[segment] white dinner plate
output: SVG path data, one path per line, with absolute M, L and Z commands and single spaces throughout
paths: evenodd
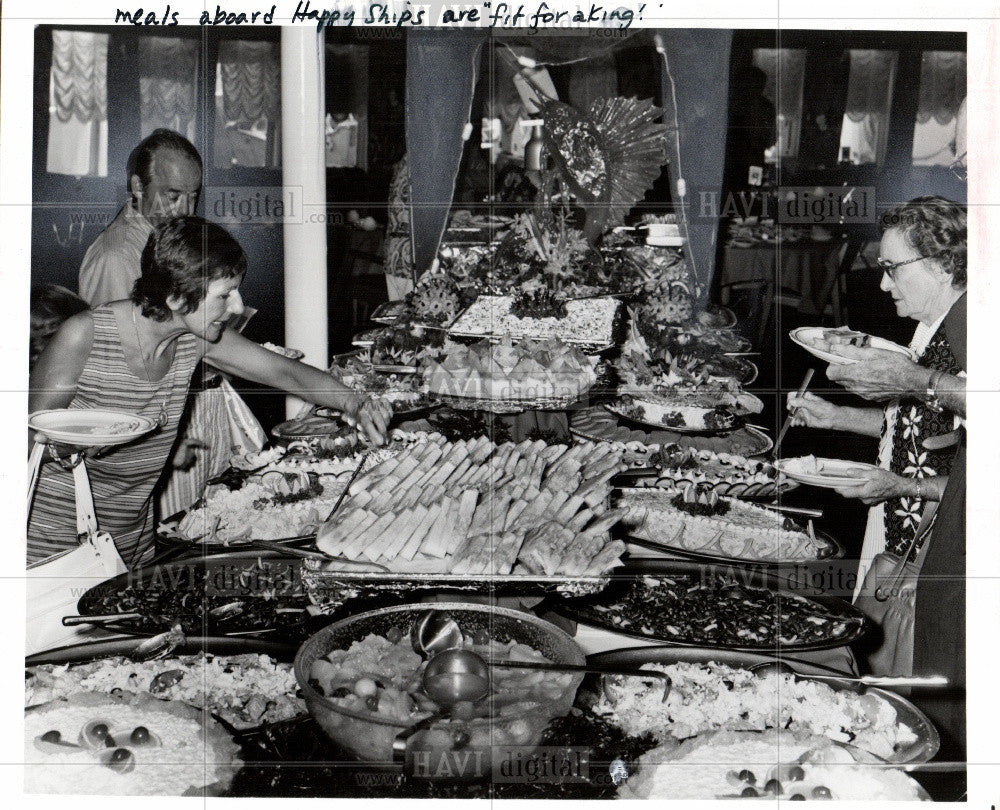
M 157 425 L 147 417 L 122 411 L 95 409 L 54 409 L 35 412 L 29 416 L 29 427 L 52 442 L 87 447 L 113 446 L 128 443 L 152 431 Z
M 825 330 L 821 327 L 801 327 L 788 332 L 792 341 L 814 356 L 832 364 L 855 364 L 860 361 L 833 354 L 814 347 L 811 342 L 820 337 Z M 912 352 L 906 347 L 876 336 L 870 336 L 870 347 L 900 353 L 912 358 Z
M 812 466 L 810 457 L 775 460 L 774 467 L 789 478 L 804 484 L 825 488 L 834 488 L 864 484 L 866 479 L 846 474 L 848 469 L 877 469 L 874 464 L 836 459 L 818 458 L 813 459 L 819 466 L 819 473 L 810 471 Z

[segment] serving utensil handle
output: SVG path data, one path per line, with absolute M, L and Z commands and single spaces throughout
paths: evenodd
M 135 621 L 143 618 L 143 615 L 139 613 L 122 613 L 118 614 L 101 615 L 85 616 L 64 616 L 62 619 L 62 624 L 67 627 L 76 626 L 84 624 L 93 624 L 98 625 L 122 621 Z
M 912 676 L 863 676 L 860 681 L 867 686 L 890 687 L 895 686 L 918 687 L 940 687 L 948 685 L 948 679 L 944 676 L 937 675 L 924 677 Z
M 777 459 L 780 446 L 791 424 L 793 414 L 789 412 L 776 439 L 772 452 L 772 457 Z M 805 392 L 808 387 L 815 372 L 814 368 L 810 367 L 807 371 L 801 384 L 797 392 L 797 396 L 801 397 Z

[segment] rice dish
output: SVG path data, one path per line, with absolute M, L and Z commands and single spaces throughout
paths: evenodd
M 135 662 L 121 656 L 82 664 L 46 665 L 30 668 L 25 681 L 25 706 L 29 707 L 83 692 L 103 693 L 154 694 L 157 698 L 179 701 L 216 712 L 237 727 L 242 728 L 289 719 L 305 711 L 305 705 L 295 696 L 297 686 L 291 665 L 276 662 L 266 655 L 250 654 L 231 656 L 214 656 L 202 654 L 175 658 L 164 661 Z
M 812 733 L 840 742 L 846 742 L 886 759 L 892 757 L 895 750 L 918 740 L 913 730 L 899 722 L 894 707 L 878 696 L 834 689 L 824 683 L 794 678 L 788 674 L 770 673 L 763 676 L 712 662 L 703 664 L 681 662 L 673 665 L 647 664 L 647 668 L 664 672 L 671 678 L 673 686 L 666 702 L 662 702 L 662 685 L 659 680 L 644 681 L 638 678 L 607 680 L 606 694 L 601 697 L 595 711 L 609 714 L 627 733 L 637 736 L 649 732 L 659 739 L 683 739 L 722 729 L 759 731 L 776 728 Z

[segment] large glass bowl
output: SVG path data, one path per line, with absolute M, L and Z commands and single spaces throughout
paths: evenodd
M 554 625 L 528 613 L 485 605 L 462 603 L 436 603 L 389 607 L 362 613 L 330 625 L 307 640 L 296 656 L 294 668 L 301 693 L 314 720 L 335 743 L 365 761 L 393 762 L 393 743 L 400 734 L 405 737 L 413 725 L 385 719 L 369 712 L 352 711 L 325 697 L 309 679 L 313 662 L 336 649 L 346 649 L 371 634 L 384 637 L 395 627 L 407 638 L 415 618 L 430 608 L 448 613 L 468 636 L 484 630 L 493 640 L 504 643 L 513 641 L 528 645 L 555 663 L 584 665 L 585 656 L 572 638 Z M 583 674 L 546 673 L 546 677 L 568 678 L 569 685 L 558 698 L 524 711 L 494 711 L 492 715 L 469 720 L 437 719 L 410 736 L 409 759 L 416 750 L 425 776 L 484 776 L 502 758 L 523 755 L 535 748 L 549 720 L 569 713 Z

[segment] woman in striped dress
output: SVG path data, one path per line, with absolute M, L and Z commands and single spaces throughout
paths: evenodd
M 53 408 L 108 408 L 148 416 L 159 428 L 138 440 L 86 460 L 99 527 L 113 536 L 124 561 L 131 567 L 153 547 L 152 493 L 166 466 L 196 364 L 203 359 L 224 372 L 295 394 L 320 405 L 342 411 L 347 419 L 356 421 L 376 443 L 382 443 L 391 410 L 384 402 L 358 395 L 318 369 L 278 355 L 225 328 L 225 320 L 243 310 L 238 290 L 248 263 L 240 245 L 222 228 L 196 217 L 180 217 L 158 227 L 150 237 L 142 256 L 142 275 L 136 283 L 131 300 L 117 301 L 68 319 L 40 356 L 30 378 L 29 411 Z M 50 461 L 42 467 L 28 523 L 28 562 L 37 561 L 77 545 L 73 478 L 71 472 Z

